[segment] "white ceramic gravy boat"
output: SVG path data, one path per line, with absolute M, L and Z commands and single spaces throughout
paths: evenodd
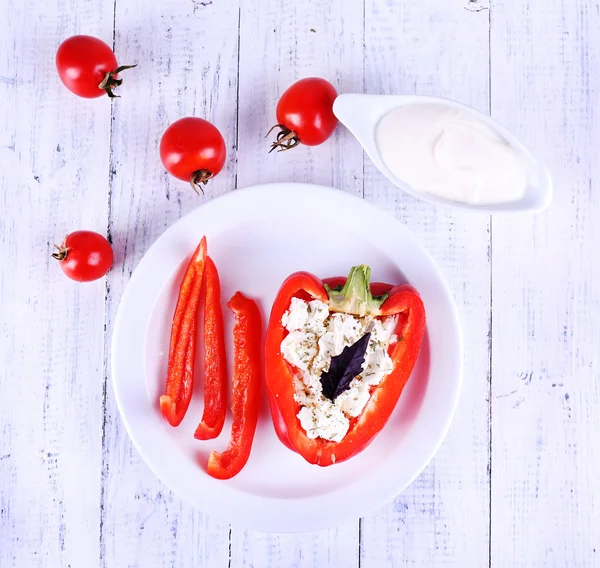
M 342 94 L 334 101 L 333 112 L 342 124 L 355 136 L 378 169 L 395 185 L 413 196 L 435 204 L 449 206 L 489 214 L 519 212 L 531 212 L 545 210 L 552 201 L 553 185 L 549 172 L 529 151 L 518 139 L 492 118 L 467 106 L 457 102 L 436 97 L 409 95 Z M 512 147 L 522 156 L 533 175 L 529 176 L 537 183 L 531 183 L 520 200 L 506 203 L 482 204 L 473 204 L 448 200 L 416 190 L 394 175 L 386 166 L 382 159 L 376 143 L 376 127 L 383 116 L 398 106 L 416 103 L 428 103 L 439 104 L 473 113 L 485 124 L 507 140 Z

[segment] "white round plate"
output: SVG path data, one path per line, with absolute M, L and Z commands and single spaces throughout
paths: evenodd
M 185 500 L 221 520 L 252 529 L 279 532 L 304 532 L 330 527 L 367 514 L 405 489 L 430 461 L 445 435 L 457 404 L 462 374 L 462 345 L 457 314 L 450 291 L 434 261 L 404 226 L 368 202 L 331 188 L 302 184 L 276 183 L 235 191 L 197 208 L 168 229 L 145 254 L 125 290 L 116 318 L 112 346 L 112 374 L 118 406 L 129 435 L 146 463 L 165 484 Z M 231 337 L 233 318 L 225 304 L 237 289 L 260 302 L 265 327 L 273 300 L 283 280 L 294 271 L 307 270 L 321 277 L 346 275 L 352 265 L 369 264 L 374 282 L 409 283 L 420 292 L 427 312 L 427 333 L 416 368 L 387 426 L 365 451 L 346 462 L 323 468 L 311 465 L 279 442 L 272 426 L 265 394 L 250 459 L 240 474 L 228 482 L 210 478 L 205 471 L 209 451 L 226 449 L 231 427 L 229 418 L 219 439 L 199 442 L 192 435 L 202 415 L 201 379 L 183 423 L 174 429 L 161 418 L 158 401 L 164 389 L 171 320 L 183 271 L 202 234 L 207 236 L 209 255 L 214 259 L 220 274 L 227 337 Z M 201 366 L 202 349 L 199 345 L 197 365 Z

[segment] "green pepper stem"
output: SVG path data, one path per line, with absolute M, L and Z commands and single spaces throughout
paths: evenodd
M 370 267 L 366 265 L 359 265 L 351 268 L 349 275 L 344 286 L 332 289 L 325 283 L 325 288 L 329 296 L 329 310 L 333 312 L 342 312 L 361 317 L 368 315 L 374 316 L 379 315 L 381 306 L 389 296 L 389 292 L 379 296 L 373 296 L 370 287 Z

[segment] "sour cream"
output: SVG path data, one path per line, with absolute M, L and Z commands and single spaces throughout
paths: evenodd
M 504 137 L 481 121 L 475 113 L 440 104 L 430 103 L 412 103 L 395 108 L 382 118 L 376 128 L 376 143 L 384 164 L 396 178 L 408 184 L 415 190 L 448 200 L 472 204 L 493 204 L 514 202 L 524 197 L 528 184 L 528 167 L 523 157 Z

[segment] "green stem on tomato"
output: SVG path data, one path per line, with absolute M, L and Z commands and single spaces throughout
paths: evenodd
M 197 195 L 200 195 L 200 191 L 204 196 L 204 190 L 200 184 L 206 185 L 211 178 L 214 177 L 212 173 L 206 169 L 202 169 L 196 171 L 191 174 L 190 179 L 190 185 Z
M 117 79 L 116 75 L 125 70 L 133 68 L 137 66 L 138 65 L 129 65 L 119 66 L 116 70 L 107 73 L 102 81 L 98 86 L 98 88 L 105 90 L 109 98 L 119 98 L 119 96 L 113 93 L 113 88 L 122 85 L 122 79 Z

